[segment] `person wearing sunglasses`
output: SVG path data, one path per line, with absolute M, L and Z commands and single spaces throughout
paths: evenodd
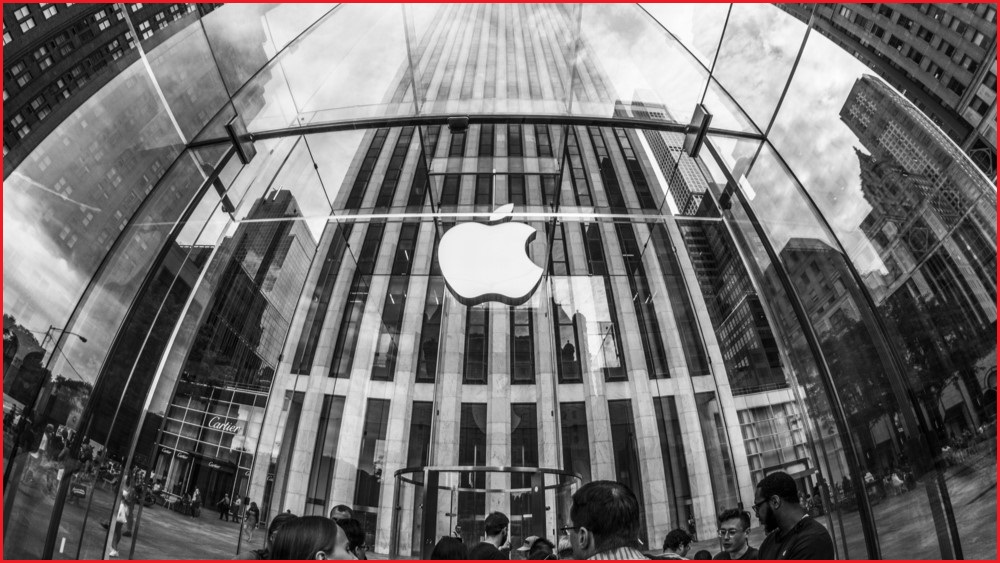
M 758 559 L 758 550 L 749 545 L 748 536 L 751 522 L 750 513 L 737 509 L 727 509 L 720 514 L 718 534 L 722 544 L 723 550 L 712 558 L 718 560 L 737 560 L 742 559 L 749 560 Z
M 640 506 L 635 494 L 625 485 L 610 481 L 594 481 L 583 486 L 573 496 L 573 501 L 570 511 L 570 519 L 573 525 L 562 527 L 563 532 L 568 534 L 572 548 L 574 559 L 601 559 L 622 560 L 647 559 L 639 550 Z
M 831 535 L 823 525 L 811 517 L 800 504 L 796 483 L 790 475 L 781 471 L 768 474 L 756 485 L 753 509 L 765 528 L 765 533 L 769 534 L 762 543 L 758 555 L 760 559 L 773 560 L 783 559 L 806 560 L 813 560 L 817 559 L 830 560 L 835 558 L 835 550 Z

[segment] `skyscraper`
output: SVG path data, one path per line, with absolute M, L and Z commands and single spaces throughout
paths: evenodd
M 775 4 L 805 22 L 815 17 L 816 30 L 830 38 L 866 64 L 888 83 L 899 90 L 921 110 L 973 159 L 984 173 L 991 177 L 996 177 L 996 31 L 997 11 L 995 5 L 985 4 Z

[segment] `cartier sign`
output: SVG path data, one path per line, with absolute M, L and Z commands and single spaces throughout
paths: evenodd
M 231 422 L 229 420 L 216 416 L 209 420 L 208 426 L 212 429 L 230 433 L 238 433 L 243 429 L 238 425 Z

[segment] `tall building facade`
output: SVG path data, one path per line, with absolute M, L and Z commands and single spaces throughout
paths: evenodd
M 845 48 L 908 98 L 965 151 L 987 176 L 996 178 L 996 101 L 997 83 L 996 50 L 997 6 L 988 4 L 778 4 L 777 6 L 804 21 L 814 18 L 815 29 Z
M 271 394 L 287 400 L 269 403 L 260 447 L 272 457 L 258 456 L 248 495 L 264 499 L 269 511 L 324 514 L 339 503 L 354 507 L 376 552 L 423 556 L 432 530 L 392 529 L 415 518 L 412 506 L 393 518 L 404 483 L 393 476 L 416 461 L 425 466 L 537 467 L 626 482 L 644 502 L 643 542 L 657 544 L 668 529 L 692 526 L 701 537 L 712 536 L 720 510 L 750 502 L 750 478 L 778 468 L 790 469 L 811 493 L 818 463 L 803 457 L 805 434 L 779 446 L 759 447 L 756 433 L 747 439 L 758 455 L 747 455 L 743 431 L 775 419 L 771 411 L 739 413 L 733 395 L 776 391 L 765 401 L 783 413 L 795 410 L 769 325 L 716 212 L 704 211 L 707 223 L 668 218 L 661 225 L 632 225 L 601 221 L 532 221 L 539 235 L 528 247 L 533 262 L 548 265 L 548 274 L 534 298 L 518 308 L 491 303 L 466 308 L 451 295 L 440 272 L 435 249 L 441 235 L 457 224 L 401 221 L 331 224 L 321 241 Z M 345 214 L 437 208 L 445 212 L 480 211 L 511 202 L 517 212 L 586 210 L 598 206 L 635 213 L 667 210 L 653 170 L 658 165 L 687 211 L 693 214 L 708 185 L 696 162 L 680 152 L 682 135 L 641 132 L 618 127 L 473 124 L 463 131 L 440 126 L 377 129 L 366 132 L 333 206 Z M 576 85 L 558 53 L 574 21 L 558 6 L 447 6 L 414 53 L 424 105 L 440 111 L 461 110 L 471 92 L 506 92 L 516 99 L 535 100 L 571 91 L 592 93 L 592 103 L 616 98 L 585 45 Z M 437 500 L 453 504 L 437 516 L 436 536 L 457 528 L 469 543 L 481 536 L 484 516 L 495 509 L 512 515 L 514 536 L 553 535 L 566 518 L 564 510 L 533 515 L 519 494 L 519 475 L 492 476 L 467 478 L 483 489 Z M 385 99 L 401 98 L 411 84 L 405 75 Z M 642 137 L 668 160 L 660 164 L 646 153 Z M 530 21 L 547 30 L 535 38 L 523 33 Z M 565 169 L 553 167 L 564 150 Z M 454 62 L 445 52 L 467 53 Z M 547 492 L 545 504 L 562 502 Z M 420 170 L 430 169 L 429 186 Z M 642 249 L 649 239 L 656 252 Z
M 64 119 L 117 74 L 138 60 L 137 39 L 152 48 L 183 27 L 182 19 L 196 21 L 196 11 L 207 14 L 219 4 L 129 4 L 125 5 L 51 4 L 10 3 L 3 6 L 4 76 L 4 170 L 12 170 Z M 134 32 L 126 22 L 120 6 L 127 6 L 139 24 Z

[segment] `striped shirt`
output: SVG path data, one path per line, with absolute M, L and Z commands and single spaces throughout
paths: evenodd
M 594 560 L 646 560 L 648 558 L 635 548 L 629 547 L 621 547 L 616 549 L 597 553 L 587 559 Z

